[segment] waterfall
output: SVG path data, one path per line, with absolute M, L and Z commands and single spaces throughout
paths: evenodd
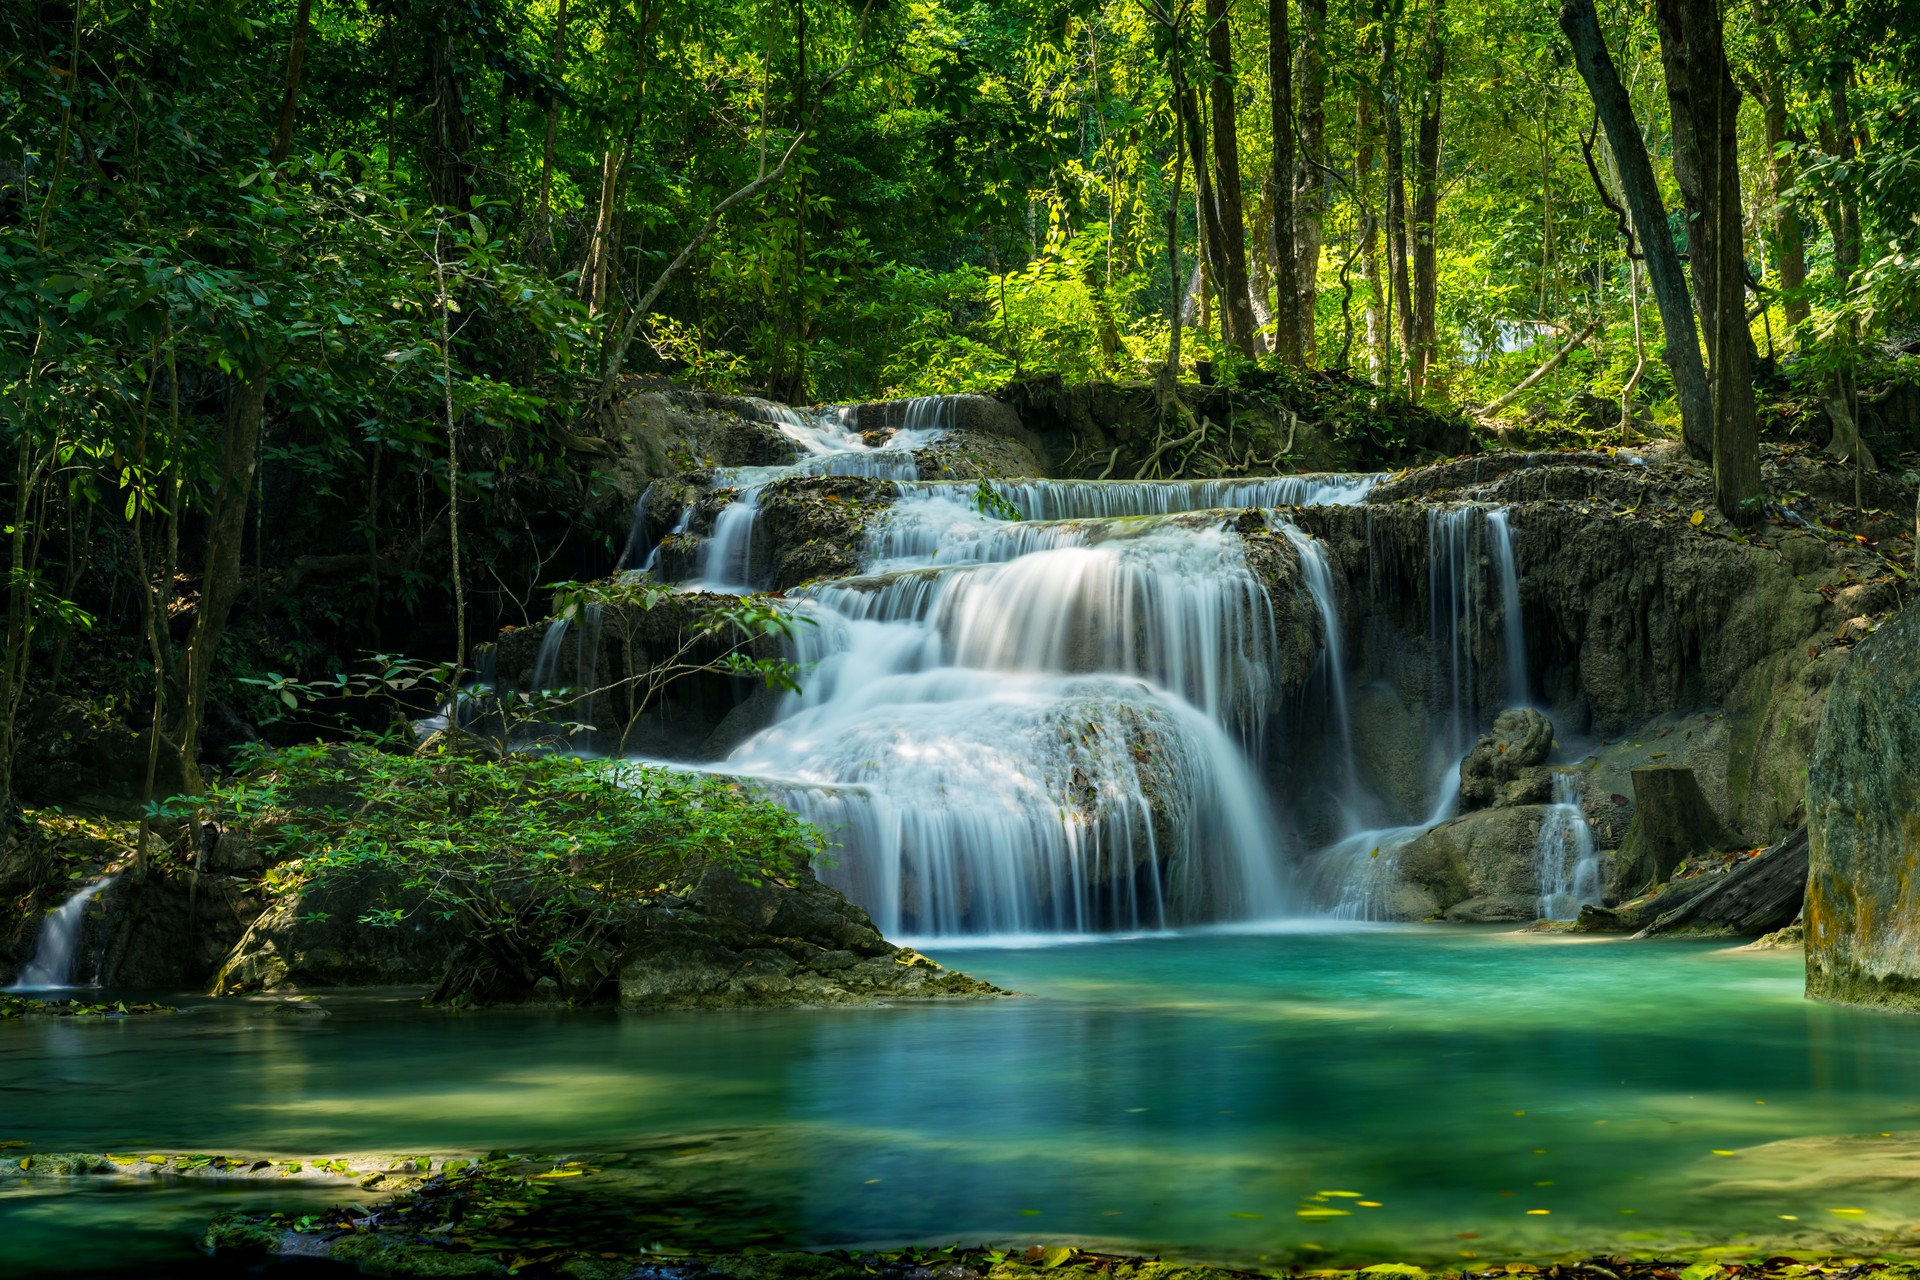
M 616 573 L 642 569 L 651 563 L 654 547 L 647 533 L 648 500 L 653 488 L 649 485 L 637 498 L 626 545 L 616 566 Z
M 1541 898 L 1540 913 L 1543 919 L 1564 920 L 1576 918 L 1582 906 L 1601 901 L 1599 865 L 1592 833 L 1582 805 L 1580 790 L 1572 774 L 1561 770 L 1554 775 L 1552 802 L 1537 838 L 1535 861 Z
M 1519 598 L 1519 585 L 1516 559 L 1513 547 L 1508 510 L 1498 509 L 1489 513 L 1487 519 L 1488 538 L 1500 584 L 1506 688 L 1504 709 L 1529 705 L 1531 698 L 1527 667 L 1524 630 Z
M 916 453 L 948 430 L 953 416 L 950 397 L 926 397 L 907 403 L 904 424 L 877 447 L 868 444 L 856 428 L 857 406 L 834 407 L 806 417 L 789 407 L 751 400 L 748 405 L 798 447 L 795 459 L 788 464 L 720 469 L 713 473 L 714 489 L 734 491 L 735 497 L 715 517 L 713 528 L 700 549 L 691 587 L 726 594 L 748 594 L 763 587 L 752 564 L 752 549 L 761 495 L 770 484 L 792 476 L 851 475 L 905 483 L 917 478 Z M 678 529 L 687 528 L 693 515 L 690 507 L 683 512 Z M 651 569 L 657 556 L 657 547 L 641 567 Z M 629 537 L 630 548 L 645 535 L 637 532 Z
M 1434 508 L 1428 515 L 1429 543 L 1428 584 L 1429 621 L 1435 688 L 1446 691 L 1448 699 L 1441 768 L 1449 769 L 1471 746 L 1480 725 L 1492 712 L 1526 703 L 1528 686 L 1518 584 L 1507 511 L 1470 505 Z M 1485 688 L 1476 644 L 1489 634 L 1488 612 L 1498 609 L 1503 680 L 1498 692 Z
M 42 926 L 31 958 L 7 991 L 27 992 L 74 987 L 74 968 L 84 929 L 86 911 L 89 903 L 113 883 L 114 877 L 109 876 L 84 887 L 48 916 Z
M 1027 520 L 1126 517 L 1208 510 L 1356 504 L 1362 502 L 1382 477 L 1377 475 L 1307 474 L 1260 478 L 1169 481 L 1130 481 L 999 479 L 988 482 L 999 495 L 1013 504 Z M 901 487 L 924 492 L 971 492 L 974 484 L 943 481 Z
M 1429 713 L 1441 723 L 1433 744 L 1428 809 L 1421 822 L 1361 828 L 1358 809 L 1366 800 L 1352 755 L 1351 731 L 1344 719 L 1337 722 L 1347 759 L 1343 766 L 1349 798 L 1347 831 L 1311 858 L 1304 877 L 1308 894 L 1334 919 L 1373 920 L 1394 918 L 1400 849 L 1454 814 L 1458 798 L 1457 767 L 1488 715 L 1509 705 L 1525 705 L 1529 688 L 1516 563 L 1508 511 L 1466 504 L 1432 509 L 1428 514 L 1427 604 L 1431 670 Z M 1323 590 L 1331 598 L 1331 576 L 1322 557 L 1302 550 L 1305 583 L 1319 604 Z M 1500 645 L 1499 690 L 1488 688 L 1480 647 L 1491 636 Z M 1384 592 L 1380 567 L 1369 561 L 1369 588 L 1376 601 Z M 1329 623 L 1327 660 L 1342 643 L 1340 631 Z M 1337 610 L 1330 603 L 1319 605 L 1324 620 Z M 1344 706 L 1344 684 L 1332 694 Z M 1498 627 L 1492 627 L 1490 610 L 1498 610 Z
M 801 687 L 778 698 L 769 724 L 702 769 L 751 779 L 838 842 L 819 874 L 858 901 L 891 936 L 1005 935 L 1148 929 L 1266 917 L 1299 907 L 1303 890 L 1334 915 L 1367 920 L 1397 914 L 1399 849 L 1449 813 L 1454 786 L 1437 784 L 1426 824 L 1378 826 L 1387 803 L 1367 790 L 1359 767 L 1339 573 L 1328 548 L 1288 519 L 1286 508 L 1366 503 L 1381 476 L 1303 475 L 1184 481 L 987 480 L 999 503 L 982 499 L 979 482 L 917 480 L 913 454 L 958 420 L 953 398 L 928 397 L 865 413 L 860 405 L 803 412 L 750 401 L 747 409 L 795 444 L 791 463 L 715 471 L 716 510 L 688 585 L 732 594 L 765 586 L 753 543 L 767 487 L 795 475 L 859 475 L 892 482 L 895 501 L 868 523 L 860 573 L 792 590 L 780 605 L 806 621 L 781 639 Z M 1507 510 L 1459 503 L 1430 511 L 1425 585 L 1436 778 L 1450 774 L 1489 712 L 1528 700 L 1517 565 Z M 1255 576 L 1230 513 L 1253 509 L 1298 553 L 1297 588 L 1319 618 L 1320 650 L 1290 653 L 1266 585 Z M 533 683 L 553 687 L 587 662 L 582 620 L 555 623 L 541 644 Z M 1276 778 L 1313 803 L 1277 815 L 1257 771 L 1268 737 L 1286 733 Z M 1275 674 L 1309 655 L 1314 663 L 1304 697 L 1285 692 Z M 1323 846 L 1297 879 L 1291 867 L 1307 829 Z M 645 506 L 629 539 L 629 563 L 643 553 Z M 862 417 L 893 430 L 859 430 Z

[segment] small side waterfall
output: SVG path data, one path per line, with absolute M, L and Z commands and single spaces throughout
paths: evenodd
M 114 883 L 114 877 L 109 876 L 84 887 L 48 916 L 42 926 L 32 956 L 8 991 L 25 992 L 51 990 L 83 985 L 75 982 L 75 969 L 89 903 Z
M 1562 771 L 1554 775 L 1552 803 L 1538 836 L 1535 858 L 1541 897 L 1540 914 L 1543 919 L 1564 920 L 1576 918 L 1582 906 L 1601 901 L 1599 865 L 1592 833 L 1581 804 L 1581 794 L 1572 774 Z
M 734 491 L 735 498 L 716 514 L 712 530 L 701 546 L 690 587 L 727 594 L 746 594 L 763 587 L 752 562 L 752 549 L 761 496 L 768 485 L 787 477 L 811 475 L 853 475 L 905 483 L 918 477 L 914 454 L 949 429 L 953 412 L 950 397 L 922 397 L 906 404 L 903 425 L 891 432 L 880 446 L 870 445 L 857 428 L 857 406 L 830 408 L 807 415 L 783 405 L 751 400 L 750 407 L 798 447 L 795 461 L 781 465 L 729 468 L 714 472 L 714 488 Z M 689 508 L 678 523 L 682 530 L 692 521 Z M 651 569 L 656 557 L 651 554 L 639 567 Z M 629 537 L 630 550 L 641 534 Z
M 1429 542 L 1428 585 L 1429 622 L 1436 687 L 1447 690 L 1450 701 L 1442 751 L 1447 768 L 1471 747 L 1481 722 L 1498 710 L 1527 704 L 1530 695 L 1515 561 L 1508 512 L 1469 504 L 1437 508 L 1428 513 Z M 1487 688 L 1476 644 L 1488 634 L 1487 613 L 1498 609 L 1503 684 L 1497 691 Z

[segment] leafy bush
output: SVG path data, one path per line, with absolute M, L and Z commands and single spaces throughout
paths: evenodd
M 780 806 L 733 779 L 557 755 L 497 755 L 458 735 L 441 735 L 416 753 L 400 754 L 365 745 L 296 747 L 262 754 L 252 769 L 216 793 L 223 815 L 253 828 L 273 863 L 268 884 L 279 892 L 342 885 L 366 899 L 357 923 L 376 930 L 436 920 L 452 925 L 463 941 L 435 998 L 493 1000 L 523 996 L 542 977 L 553 977 L 570 995 L 589 996 L 614 972 L 622 927 L 655 898 L 682 891 L 708 869 L 753 882 L 794 871 L 821 852 L 820 834 Z

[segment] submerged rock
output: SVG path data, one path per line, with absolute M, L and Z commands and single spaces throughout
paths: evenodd
M 1807 995 L 1821 999 L 1920 1012 L 1920 613 L 1904 611 L 1863 641 L 1832 687 L 1809 766 L 1807 796 L 1811 854 L 1806 906 Z

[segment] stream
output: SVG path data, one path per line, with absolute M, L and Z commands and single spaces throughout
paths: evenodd
M 1303 923 L 1264 931 L 1096 938 L 1025 948 L 932 945 L 935 956 L 1027 998 L 953 1005 L 636 1015 L 518 1011 L 423 1015 L 411 995 L 336 997 L 329 1017 L 271 1015 L 266 1004 L 182 1000 L 182 1014 L 98 1023 L 46 1019 L 0 1024 L 0 1140 L 42 1151 L 154 1149 L 292 1156 L 515 1150 L 631 1155 L 604 1176 L 639 1176 L 668 1204 L 635 1227 L 635 1241 L 876 1247 L 913 1242 L 1075 1243 L 1249 1264 L 1545 1259 L 1616 1248 L 1870 1248 L 1908 1234 L 1920 1116 L 1920 1023 L 1804 1002 L 1799 956 L 1705 944 L 1583 940 L 1481 929 Z M 0 1269 L 50 1267 L 94 1274 L 209 1274 L 194 1240 L 213 1212 L 243 1206 L 301 1209 L 330 1194 L 273 1185 L 112 1185 L 33 1179 L 0 1184 Z

